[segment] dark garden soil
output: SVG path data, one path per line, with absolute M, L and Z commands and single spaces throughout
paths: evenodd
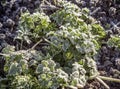
M 23 11 L 23 12 L 27 10 L 27 9 L 32 13 L 34 12 L 36 8 L 39 8 L 40 0 L 17 0 L 14 2 L 9 2 L 12 0 L 8 0 L 7 4 L 3 6 L 1 3 L 5 0 L 0 0 L 0 53 L 2 49 L 8 44 L 12 45 L 17 46 L 19 47 L 20 43 L 19 41 L 14 41 L 14 38 L 16 34 L 19 18 L 20 16 L 20 12 Z M 120 0 L 68 0 L 73 2 L 76 4 L 81 8 L 86 7 L 90 9 L 90 15 L 91 15 L 96 19 L 98 20 L 101 25 L 105 28 L 107 35 L 104 41 L 107 41 L 111 34 L 120 34 Z M 98 59 L 97 62 L 98 69 L 101 75 L 107 76 L 120 79 L 120 50 L 119 50 L 115 48 L 110 48 L 105 44 L 103 44 L 102 47 L 97 56 Z M 95 80 L 90 80 L 92 81 L 88 81 L 88 82 L 84 89 L 105 89 L 105 87 Z M 4 65 L 5 61 L 1 55 L 0 58 L 0 76 L 3 76 L 3 78 L 5 74 L 3 70 Z M 111 89 L 120 89 L 120 83 L 116 83 L 108 81 L 104 81 L 110 86 Z M 31 48 L 34 43 L 30 44 L 32 45 L 26 45 L 28 44 L 24 43 L 24 49 Z M 52 10 L 51 10 L 48 12 L 45 13 L 51 13 L 54 11 Z M 47 1 L 51 1 L 53 0 L 49 0 Z M 39 47 L 36 48 L 36 49 L 38 48 L 39 51 Z

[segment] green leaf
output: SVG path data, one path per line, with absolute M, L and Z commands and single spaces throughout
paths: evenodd
M 43 65 L 41 64 L 39 64 L 36 69 L 36 73 L 42 73 L 43 69 Z
M 101 38 L 102 36 L 102 39 L 105 35 L 105 32 L 103 27 L 99 24 L 92 24 L 92 31 L 93 35 L 97 35 Z
M 18 63 L 12 63 L 10 66 L 10 68 L 8 72 L 8 75 L 10 76 L 13 75 L 11 76 L 16 75 L 17 75 L 21 73 L 21 69 L 22 68 L 18 67 Z

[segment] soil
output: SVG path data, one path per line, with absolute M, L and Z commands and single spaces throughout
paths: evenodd
M 8 44 L 16 46 L 16 45 L 20 46 L 19 41 L 13 41 L 14 38 L 16 34 L 20 13 L 21 11 L 25 12 L 23 11 L 29 10 L 31 14 L 32 13 L 34 12 L 36 8 L 39 8 L 40 0 L 17 0 L 14 2 L 13 2 L 10 0 L 4 5 L 2 5 L 2 1 L 4 1 L 5 0 L 0 0 L 0 51 Z M 69 0 L 67 1 L 71 1 L 76 4 L 81 8 L 86 7 L 90 9 L 90 15 L 92 16 L 99 21 L 100 24 L 104 27 L 107 34 L 106 38 L 103 40 L 107 41 L 111 34 L 120 34 L 120 0 Z M 110 48 L 105 44 L 103 44 L 102 47 L 97 56 L 98 58 L 97 63 L 98 69 L 101 75 L 107 76 L 120 79 L 120 50 L 119 50 L 115 48 Z M 105 89 L 105 87 L 100 84 L 97 80 L 91 80 L 93 81 L 88 81 L 88 82 L 84 89 Z M 1 55 L 0 58 L 0 76 L 5 76 L 3 69 L 5 61 L 3 57 Z M 105 81 L 110 87 L 110 89 L 120 89 L 120 84 L 118 83 L 111 82 Z M 26 43 L 26 47 L 29 48 L 33 45 L 31 44 L 29 47 Z M 48 0 L 50 1 L 52 0 Z

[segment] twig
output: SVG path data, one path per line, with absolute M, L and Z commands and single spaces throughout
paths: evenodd
M 45 0 L 44 2 L 48 5 L 51 5 L 51 3 L 49 3 L 49 2 Z
M 59 8 L 53 5 L 41 5 L 40 7 L 44 10 L 58 10 Z
M 120 79 L 113 78 L 102 76 L 97 76 L 103 80 L 109 81 L 116 82 L 120 83 Z
M 1 56 L 11 56 L 8 54 L 0 53 Z
M 97 77 L 96 76 L 96 80 L 97 80 L 103 85 L 105 85 L 103 86 L 107 89 L 111 89 L 110 88 L 101 78 Z
M 51 5 L 52 1 L 51 3 L 51 0 L 49 2 L 45 0 L 45 3 L 49 5 Z M 53 0 L 54 5 L 58 4 L 57 3 L 57 0 Z
M 73 86 L 67 86 L 68 89 L 79 89 L 77 87 Z
M 91 11 L 90 15 L 93 15 L 98 12 L 101 8 L 102 7 L 100 7 L 96 8 L 92 13 Z
M 46 5 L 42 4 L 41 7 L 43 10 L 58 10 L 59 8 L 55 6 L 57 4 L 53 5 L 49 2 L 45 0 L 44 1 L 44 3 L 48 4 Z M 57 3 L 55 1 L 57 0 L 55 0 L 54 3 Z
M 42 0 L 42 4 L 44 4 L 46 0 Z
M 5 56 L 17 55 L 24 54 L 30 51 L 28 50 L 19 50 L 21 51 L 17 51 L 6 53 L 8 54 L 0 53 L 0 55 Z
M 33 47 L 27 50 L 23 50 L 12 52 L 11 52 L 8 54 L 0 53 L 0 55 L 5 56 L 9 56 L 13 54 L 16 55 L 18 55 L 22 53 L 26 53 L 32 50 L 41 42 L 42 42 L 42 39 L 39 41 L 34 45 L 33 46 Z
M 22 49 L 23 44 L 23 40 L 21 40 L 20 49 Z
M 41 38 L 37 43 L 32 46 L 33 47 L 29 49 L 32 50 L 37 46 L 37 45 L 43 41 Z
M 57 0 L 53 0 L 54 4 L 57 5 Z
M 111 31 L 114 27 L 115 28 L 119 27 L 117 26 L 120 25 L 120 22 L 119 22 L 116 24 L 111 21 L 111 23 L 110 21 L 111 25 L 113 25 L 110 29 Z
M 95 78 L 99 76 L 99 73 L 96 73 L 96 74 L 90 77 L 89 80 L 95 79 Z
M 53 43 L 48 40 L 49 39 L 44 38 L 45 41 L 55 47 L 58 48 L 58 46 L 57 46 Z

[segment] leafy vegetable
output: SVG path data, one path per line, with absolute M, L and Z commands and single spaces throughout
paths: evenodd
M 22 13 L 19 23 L 18 30 L 18 34 L 16 38 L 26 42 L 29 43 L 34 40 L 42 38 L 47 45 L 42 46 L 42 49 L 45 50 L 45 54 L 40 51 L 34 50 L 24 50 L 16 51 L 10 46 L 4 48 L 2 52 L 5 54 L 6 62 L 4 69 L 6 73 L 6 78 L 1 78 L 0 84 L 1 83 L 0 89 L 2 86 L 7 85 L 13 89 L 21 89 L 19 88 L 26 89 L 26 88 L 33 89 L 56 89 L 60 87 L 68 87 L 70 86 L 83 88 L 85 85 L 88 79 L 97 75 L 98 75 L 96 64 L 93 58 L 97 53 L 101 45 L 101 42 L 99 42 L 105 35 L 104 29 L 98 24 L 93 21 L 89 21 L 93 18 L 89 15 L 89 10 L 86 8 L 80 9 L 78 6 L 67 1 L 59 1 L 58 3 L 62 8 L 58 10 L 49 16 L 46 15 L 42 12 L 36 12 L 32 14 L 28 12 Z M 3 82 L 6 81 L 8 82 Z

